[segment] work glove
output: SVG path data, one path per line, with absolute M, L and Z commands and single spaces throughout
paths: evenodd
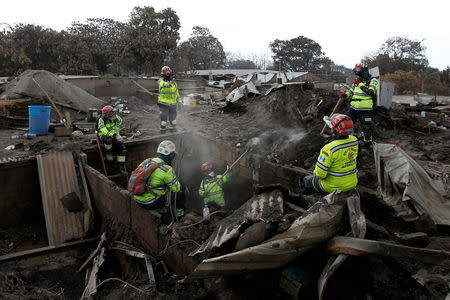
M 370 94 L 370 92 L 367 86 L 362 86 L 360 87 L 362 91 L 366 94 Z
M 115 137 L 118 142 L 123 142 L 124 140 L 124 139 L 121 135 L 117 133 L 116 135 L 115 133 Z
M 339 99 L 346 98 L 346 93 L 344 92 L 340 92 L 339 97 Z
M 356 85 L 358 85 L 362 82 L 359 78 L 355 78 L 353 83 Z
M 331 122 L 332 122 L 331 118 L 329 116 L 325 116 L 324 115 L 323 120 L 329 128 L 332 128 Z

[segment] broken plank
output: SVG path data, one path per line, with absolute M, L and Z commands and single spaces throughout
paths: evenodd
M 450 267 L 449 263 L 450 255 L 450 251 L 410 247 L 384 242 L 364 239 L 336 236 L 328 243 L 328 251 L 334 254 L 346 254 L 356 256 L 360 256 L 368 254 L 375 254 L 392 257 L 397 257 L 408 258 L 428 264 L 439 265 Z
M 56 246 L 49 246 L 30 250 L 18 252 L 1 256 L 0 257 L 0 263 L 1 263 L 13 260 L 26 258 L 35 256 L 39 256 L 53 253 L 58 251 L 77 246 L 94 242 L 98 240 L 98 236 L 94 238 L 84 239 L 72 242 L 66 243 Z

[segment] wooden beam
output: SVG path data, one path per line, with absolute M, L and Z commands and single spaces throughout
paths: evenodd
M 31 101 L 31 98 L 23 98 L 19 99 L 9 99 L 11 100 L 5 99 L 0 99 L 0 106 L 10 106 L 14 105 L 18 103 L 22 103 Z
M 141 85 L 136 82 L 137 81 L 132 80 L 133 83 L 141 89 L 141 90 L 150 95 L 155 96 L 155 95 L 158 96 L 158 93 L 151 92 L 149 91 Z
M 29 250 L 0 256 L 0 263 L 1 263 L 13 260 L 21 259 L 29 257 L 44 255 L 53 253 L 58 251 L 77 246 L 94 242 L 98 241 L 98 237 L 90 238 L 67 243 L 61 244 L 57 246 L 50 246 Z
M 384 242 L 364 239 L 338 236 L 336 236 L 328 243 L 328 251 L 334 254 L 346 254 L 356 256 L 360 256 L 368 254 L 375 254 L 392 257 L 397 257 L 408 258 L 428 264 L 441 265 L 447 268 L 450 268 L 449 260 L 450 258 L 450 251 L 422 248 L 418 248 L 405 246 Z
M 69 126 L 66 121 L 65 123 L 64 121 L 64 117 L 58 108 L 57 108 L 55 103 L 54 102 L 47 93 L 33 76 L 32 79 L 38 87 L 45 95 L 52 106 L 54 110 L 55 110 L 59 117 L 63 122 L 65 127 L 69 127 Z

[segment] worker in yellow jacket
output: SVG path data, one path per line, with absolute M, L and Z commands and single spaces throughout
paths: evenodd
M 149 175 L 146 185 L 146 189 L 144 193 L 140 195 L 134 195 L 134 199 L 140 207 L 151 210 L 155 210 L 163 214 L 163 216 L 167 214 L 167 210 L 170 205 L 176 203 L 176 213 L 177 217 L 182 217 L 184 214 L 184 195 L 181 189 L 181 184 L 172 167 L 173 161 L 176 155 L 176 150 L 175 145 L 172 141 L 166 140 L 160 143 L 157 149 L 158 156 L 153 158 L 147 159 L 140 164 L 139 167 L 148 164 L 154 164 L 158 167 Z M 172 193 L 172 198 L 168 199 L 167 195 L 170 190 Z M 168 203 L 170 199 L 171 204 Z
M 358 141 L 356 137 L 352 135 L 353 129 L 353 122 L 349 116 L 341 114 L 334 114 L 331 118 L 325 117 L 324 119 L 328 126 L 334 130 L 334 139 L 320 150 L 319 156 L 313 174 L 302 178 L 300 183 L 303 194 L 307 195 L 316 192 L 326 194 L 330 193 L 336 190 L 347 191 L 354 189 L 357 184 L 357 167 Z
M 201 198 L 203 198 L 205 205 L 209 205 L 214 203 L 221 207 L 225 207 L 225 200 L 222 185 L 229 180 L 231 176 L 231 172 L 225 175 L 216 175 L 214 171 L 212 163 L 206 162 L 202 164 L 201 169 L 204 177 L 201 183 L 198 191 Z M 218 180 L 217 185 L 215 182 Z
M 109 161 L 113 161 L 113 152 L 117 153 L 117 167 L 119 172 L 126 175 L 124 167 L 125 162 L 126 158 L 126 150 L 123 137 L 119 133 L 119 128 L 123 122 L 120 116 L 117 115 L 112 106 L 108 105 L 102 108 L 102 115 L 97 119 L 95 132 L 106 151 L 105 158 Z
M 354 123 L 358 120 L 361 122 L 363 133 L 364 148 L 370 148 L 372 141 L 372 129 L 373 107 L 373 100 L 376 99 L 376 95 L 379 83 L 377 79 L 371 76 L 367 67 L 361 64 L 356 64 L 353 70 L 358 77 L 355 80 L 350 91 L 340 93 L 340 98 L 349 98 L 351 101 L 349 110 L 347 111 L 347 115 L 352 119 Z
M 169 66 L 164 66 L 161 71 L 161 76 L 162 78 L 159 82 L 158 86 L 159 86 L 158 102 L 157 104 L 160 110 L 160 116 L 161 120 L 160 127 L 160 132 L 165 133 L 168 128 L 172 131 L 176 131 L 177 106 L 181 106 L 181 100 L 176 82 L 172 81 L 172 71 Z

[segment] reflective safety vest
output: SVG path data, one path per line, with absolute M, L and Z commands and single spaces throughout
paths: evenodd
M 336 139 L 326 145 L 322 148 L 314 170 L 314 175 L 318 177 L 323 191 L 330 193 L 336 190 L 347 191 L 356 187 L 358 181 L 357 176 L 356 161 L 358 153 L 358 141 L 356 137 L 351 135 L 343 139 Z
M 224 192 L 223 194 L 222 184 L 230 179 L 231 172 L 223 176 L 218 174 L 217 177 L 211 177 L 209 176 L 202 181 L 199 188 L 199 193 L 200 197 L 204 198 L 204 205 L 210 202 L 214 202 L 221 206 L 225 206 Z M 221 179 L 212 187 L 217 178 Z M 205 197 L 205 191 L 209 191 L 207 196 Z
M 353 84 L 352 88 L 346 93 L 347 97 L 352 99 L 350 104 L 354 109 L 359 110 L 371 110 L 373 107 L 373 101 L 372 96 L 365 93 L 361 88 L 363 86 L 367 86 L 369 90 L 371 90 L 376 94 L 378 86 L 378 81 L 376 78 L 372 78 L 367 82 L 361 82 L 358 84 Z M 367 85 L 368 82 L 368 87 Z
M 99 136 L 108 135 L 108 136 L 112 136 L 117 133 L 119 128 L 123 121 L 116 113 L 116 118 L 112 120 L 107 118 L 103 118 L 101 117 L 97 120 L 96 129 L 95 133 Z
M 152 158 L 152 161 L 156 163 L 163 163 L 157 169 L 153 171 L 149 178 L 147 182 L 147 192 L 141 195 L 134 195 L 134 198 L 136 201 L 145 203 L 151 201 L 152 201 L 158 197 L 166 194 L 166 188 L 170 188 L 171 192 L 179 192 L 181 188 L 181 185 L 171 166 L 165 163 L 161 158 L 157 157 L 158 158 Z
M 159 82 L 159 88 L 158 103 L 166 104 L 171 105 L 178 103 L 176 102 L 181 102 L 181 100 L 176 82 L 172 81 L 167 81 L 163 79 L 162 78 Z

